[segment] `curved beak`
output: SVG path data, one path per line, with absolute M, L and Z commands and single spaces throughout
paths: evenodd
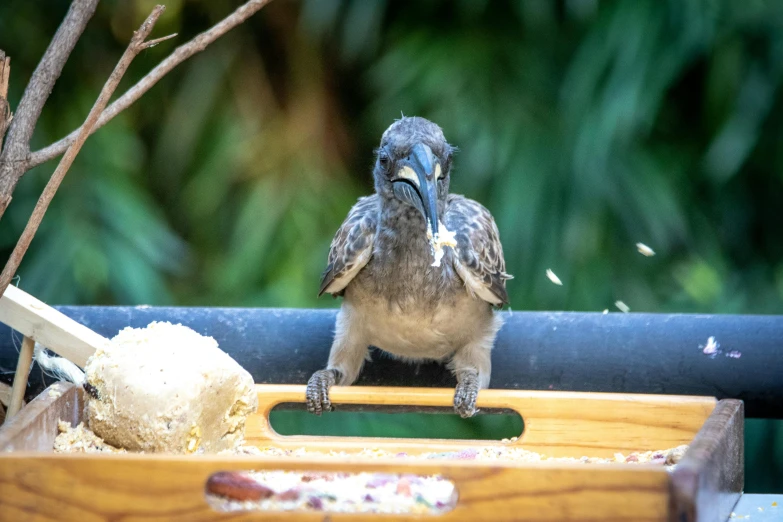
M 410 203 L 420 211 L 430 226 L 433 235 L 437 235 L 439 218 L 437 208 L 437 179 L 440 172 L 440 164 L 429 146 L 420 143 L 416 143 L 407 157 L 398 162 L 396 175 L 392 180 L 394 192 L 397 197 Z

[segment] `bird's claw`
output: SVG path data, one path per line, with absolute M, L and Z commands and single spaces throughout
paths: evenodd
M 329 390 L 336 382 L 338 375 L 337 370 L 331 369 L 326 369 L 315 372 L 308 381 L 306 392 L 306 398 L 307 408 L 309 412 L 320 416 L 323 411 L 332 411 L 333 409 L 329 397 Z
M 470 418 L 478 411 L 476 408 L 476 402 L 479 389 L 478 373 L 474 370 L 466 370 L 458 374 L 458 383 L 456 387 L 454 398 L 454 410 L 463 418 Z

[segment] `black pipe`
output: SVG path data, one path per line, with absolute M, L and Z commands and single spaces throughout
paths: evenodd
M 492 388 L 698 395 L 743 399 L 748 417 L 783 418 L 783 316 L 753 316 L 725 315 L 513 312 L 504 314 L 506 319 L 493 352 Z M 182 323 L 203 334 L 213 336 L 225 350 L 252 374 L 257 383 L 305 383 L 311 374 L 325 365 L 332 338 L 336 310 L 280 309 L 254 309 L 58 306 L 65 314 L 110 338 L 125 326 L 142 327 L 155 320 Z M 442 365 L 431 363 L 414 366 L 395 361 L 376 351 L 371 364 L 367 364 L 357 384 L 403 386 L 454 386 L 454 379 Z M 10 383 L 17 355 L 9 328 L 0 324 L 0 379 Z M 39 368 L 32 368 L 28 399 L 39 393 L 52 378 L 43 379 Z M 710 335 L 717 340 L 719 353 L 711 357 L 702 352 Z

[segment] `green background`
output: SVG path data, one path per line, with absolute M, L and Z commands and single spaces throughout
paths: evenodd
M 434 119 L 460 151 L 455 160 L 452 188 L 484 203 L 497 219 L 512 280 L 508 288 L 514 310 L 604 310 L 620 299 L 639 312 L 780 313 L 783 306 L 783 171 L 781 81 L 783 77 L 783 3 L 776 1 L 639 0 L 602 2 L 591 0 L 466 1 L 277 0 L 249 21 L 168 75 L 143 98 L 88 141 L 58 193 L 21 268 L 21 287 L 50 303 L 313 307 L 334 307 L 340 302 L 314 298 L 331 237 L 356 198 L 371 191 L 370 169 L 381 132 L 401 113 Z M 35 131 L 34 149 L 58 139 L 81 123 L 135 28 L 150 11 L 153 1 L 103 1 L 67 64 Z M 68 7 L 64 0 L 5 0 L 0 3 L 0 47 L 12 56 L 11 103 L 16 106 L 26 82 Z M 178 38 L 144 52 L 135 60 L 119 90 L 124 91 L 177 46 L 226 15 L 238 1 L 172 0 L 153 34 L 181 33 Z M 747 423 L 748 491 L 780 491 L 783 487 L 783 429 L 780 422 L 754 420 Z M 7 257 L 55 163 L 51 161 L 24 176 L 0 228 L 0 251 Z M 387 434 L 416 435 L 420 421 L 380 418 L 371 427 Z M 440 418 L 444 430 L 469 436 L 489 427 Z M 317 429 L 312 418 L 291 414 L 286 429 Z M 637 240 L 650 245 L 658 254 L 650 259 L 634 253 Z M 555 287 L 543 275 L 551 267 L 565 285 Z M 339 424 L 360 431 L 367 423 L 355 417 Z

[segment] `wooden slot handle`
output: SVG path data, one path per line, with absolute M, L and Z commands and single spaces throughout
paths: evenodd
M 581 455 L 610 456 L 617 451 L 634 451 L 652 449 L 665 449 L 690 442 L 715 407 L 716 399 L 708 397 L 695 397 L 514 390 L 480 390 L 476 407 L 513 410 L 523 418 L 524 431 L 518 438 L 504 441 L 436 439 L 409 439 L 319 436 L 283 436 L 274 431 L 269 422 L 269 413 L 280 403 L 304 403 L 306 385 L 257 385 L 259 412 L 248 419 L 246 440 L 259 447 L 272 446 L 288 449 L 305 448 L 315 450 L 359 451 L 366 448 L 411 452 L 444 451 L 471 446 L 519 446 L 557 456 Z M 454 389 L 427 388 L 336 386 L 330 390 L 330 399 L 336 405 L 392 405 L 452 407 Z
M 344 449 L 371 447 L 412 451 L 431 451 L 435 448 L 464 447 L 468 444 L 487 446 L 492 445 L 518 445 L 524 436 L 504 442 L 498 440 L 420 439 L 407 439 L 356 437 L 310 436 L 283 436 L 274 431 L 269 422 L 269 414 L 275 406 L 284 403 L 305 403 L 306 386 L 296 385 L 257 385 L 259 404 L 258 414 L 249 419 L 247 440 L 257 445 L 289 446 L 317 448 Z M 335 386 L 330 389 L 330 401 L 340 409 L 338 405 L 360 405 L 438 407 L 453 408 L 454 388 L 426 388 Z M 478 394 L 477 408 L 511 409 L 522 415 L 514 398 L 514 391 L 482 390 Z

